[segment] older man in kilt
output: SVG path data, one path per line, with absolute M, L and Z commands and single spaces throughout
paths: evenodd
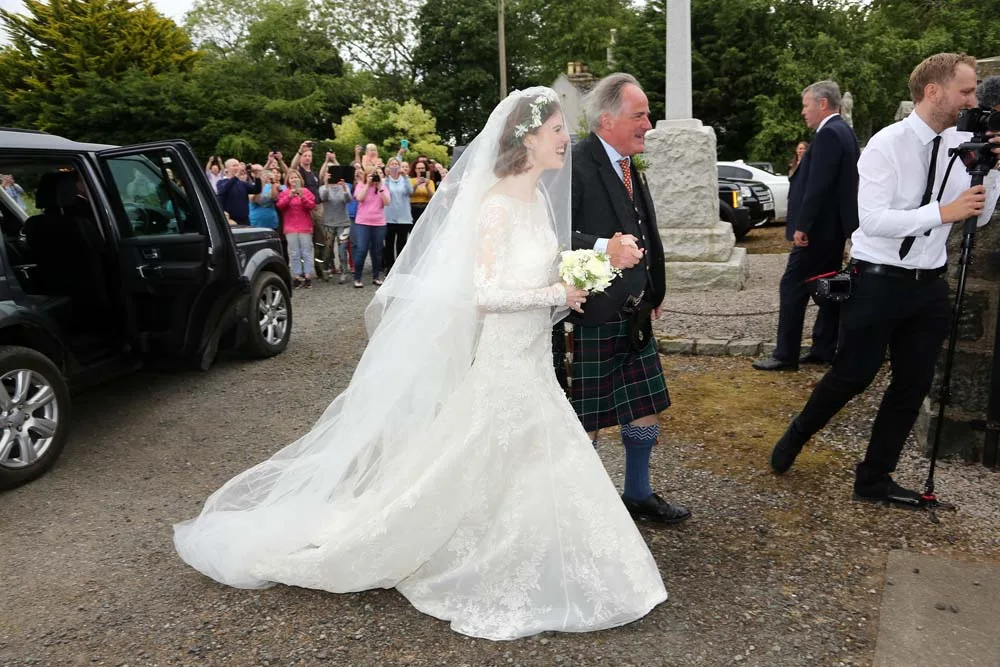
M 627 465 L 623 501 L 634 519 L 670 524 L 686 520 L 692 514 L 686 508 L 666 502 L 652 490 L 649 478 L 649 458 L 659 435 L 658 414 L 671 405 L 649 316 L 658 317 L 665 292 L 664 256 L 647 187 L 631 164 L 631 156 L 644 151 L 644 135 L 650 128 L 648 100 L 634 77 L 618 72 L 602 79 L 585 98 L 584 105 L 592 133 L 574 147 L 572 183 L 573 249 L 591 248 L 605 251 L 622 273 L 603 294 L 590 294 L 580 315 L 573 314 L 573 356 L 571 398 L 574 408 L 596 446 L 599 429 L 620 424 Z

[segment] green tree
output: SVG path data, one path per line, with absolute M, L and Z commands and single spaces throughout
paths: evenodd
M 649 101 L 652 122 L 665 117 L 665 50 L 666 46 L 665 29 L 665 0 L 651 0 L 630 20 L 623 23 L 617 36 L 616 57 L 618 70 L 630 73 L 640 81 Z
M 413 99 L 401 104 L 391 100 L 365 97 L 361 103 L 352 106 L 349 113 L 343 117 L 341 123 L 332 125 L 335 138 L 325 141 L 337 154 L 340 161 L 346 163 L 353 159 L 355 146 L 375 143 L 383 157 L 396 155 L 402 139 L 408 139 L 410 146 L 406 157 L 412 159 L 422 154 L 447 164 L 449 159 L 447 148 L 441 142 L 441 137 L 436 133 L 436 119 Z
M 185 14 L 184 27 L 197 45 L 204 50 L 221 54 L 230 54 L 240 51 L 245 45 L 251 24 L 261 20 L 267 3 L 247 2 L 240 0 L 195 0 L 191 9 Z
M 568 61 L 584 61 L 597 77 L 608 73 L 607 55 L 612 29 L 618 30 L 635 21 L 634 12 L 627 0 L 576 0 L 572 2 L 552 2 L 548 0 L 521 0 L 510 4 L 515 13 L 519 30 L 527 30 L 527 59 L 531 64 L 529 68 L 535 82 L 542 85 L 551 85 L 558 75 L 564 72 Z M 664 51 L 659 52 L 661 62 Z M 621 43 L 620 34 L 616 41 Z
M 448 3 L 428 2 L 422 7 L 417 19 L 418 44 L 414 50 L 414 67 L 417 80 L 417 100 L 435 113 L 440 132 L 460 145 L 469 142 L 484 125 L 491 111 L 499 101 L 499 66 L 496 4 L 479 0 L 454 0 Z M 505 3 L 505 24 L 508 83 L 509 90 L 540 83 L 531 78 L 526 54 L 530 51 L 526 39 L 529 30 L 522 25 L 513 3 Z
M 10 36 L 10 45 L 0 51 L 0 88 L 3 92 L 0 114 L 9 122 L 49 129 L 67 127 L 73 119 L 66 117 L 62 101 L 77 94 L 88 85 L 85 79 L 89 74 L 113 81 L 134 70 L 150 76 L 189 71 L 194 67 L 199 57 L 186 33 L 146 3 L 127 0 L 26 0 L 23 15 L 0 9 L 0 25 Z

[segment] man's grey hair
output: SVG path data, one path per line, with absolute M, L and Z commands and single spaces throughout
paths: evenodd
M 625 86 L 630 84 L 640 88 L 641 86 L 635 77 L 626 73 L 616 72 L 603 77 L 583 98 L 582 103 L 586 119 L 590 128 L 594 131 L 600 127 L 600 118 L 603 113 L 608 113 L 616 116 L 620 111 Z
M 808 86 L 802 91 L 802 95 L 811 94 L 813 98 L 817 103 L 824 98 L 828 101 L 828 108 L 835 111 L 839 111 L 841 104 L 841 93 L 838 84 L 831 80 L 824 80 L 812 84 Z

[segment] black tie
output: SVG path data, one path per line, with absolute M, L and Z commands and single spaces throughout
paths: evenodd
M 931 199 L 936 172 L 936 163 L 939 145 L 942 137 L 939 135 L 934 138 L 933 143 L 932 152 L 925 191 L 920 204 L 920 207 L 924 206 L 929 203 Z M 904 259 L 910 250 L 915 240 L 915 236 L 908 236 L 903 239 L 899 252 L 900 259 Z

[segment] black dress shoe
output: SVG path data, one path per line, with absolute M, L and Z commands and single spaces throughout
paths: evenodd
M 681 506 L 668 503 L 655 493 L 641 501 L 634 501 L 622 496 L 623 503 L 635 521 L 646 521 L 665 524 L 674 524 L 682 522 L 690 518 L 691 514 L 690 510 Z
M 919 493 L 900 486 L 887 476 L 886 478 L 876 483 L 863 485 L 855 482 L 852 500 L 862 502 L 866 502 L 888 506 L 916 510 L 923 508 L 924 504 Z
M 770 464 L 774 472 L 778 474 L 783 474 L 789 470 L 809 438 L 801 433 L 793 420 L 783 435 L 776 444 L 772 452 Z
M 765 371 L 798 371 L 798 364 L 795 362 L 789 362 L 770 357 L 772 358 L 763 359 L 754 361 L 752 365 L 754 369 Z
M 832 364 L 832 358 L 828 359 L 815 354 L 812 352 L 802 355 L 799 359 L 799 364 L 814 364 L 827 365 Z

